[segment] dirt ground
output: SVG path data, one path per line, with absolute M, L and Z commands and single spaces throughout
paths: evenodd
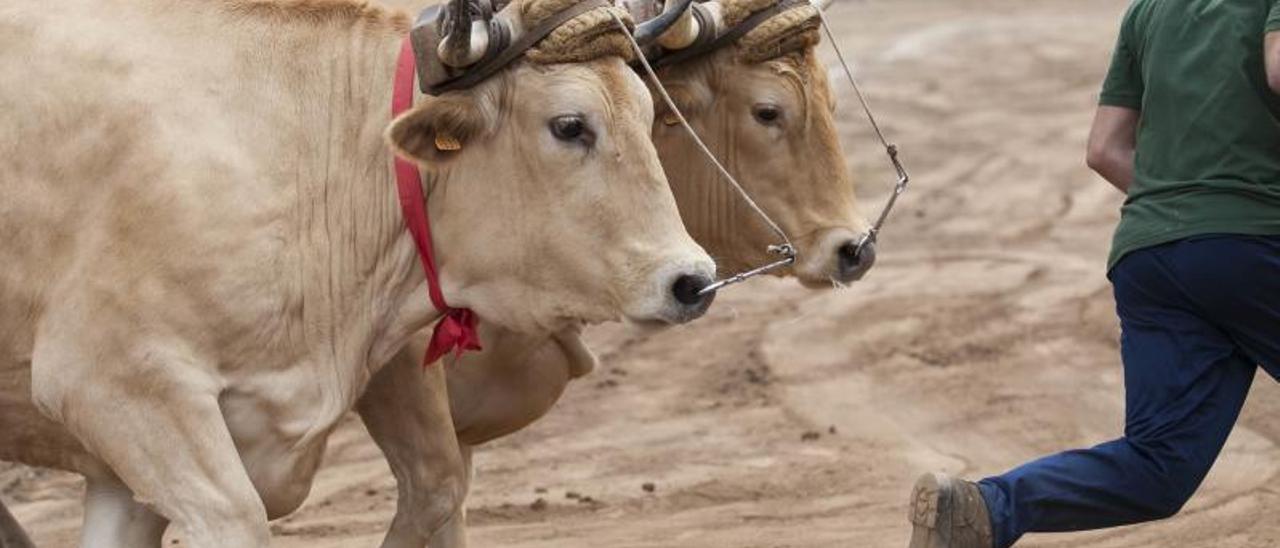
M 528 430 L 479 449 L 471 510 L 475 547 L 873 547 L 906 545 L 906 496 L 916 474 L 937 469 L 979 478 L 1046 453 L 1106 441 L 1121 432 L 1123 403 L 1116 325 L 1103 263 L 1121 197 L 1083 167 L 1083 147 L 1096 93 L 1124 3 L 1112 0 L 841 0 L 829 13 L 891 136 L 899 142 L 916 182 L 882 239 L 881 261 L 867 280 L 841 292 L 809 293 L 788 281 L 762 280 L 723 294 L 707 319 L 656 335 L 610 325 L 588 334 L 604 363 L 595 374 L 573 385 L 555 412 Z M 1280 545 L 1280 521 L 1264 518 L 1280 507 L 1280 490 L 1270 484 L 1280 470 L 1280 398 L 1270 378 L 1260 378 L 1243 418 L 1214 471 L 1181 516 L 1171 521 L 1085 534 L 1028 537 L 1025 547 L 1259 547 Z M 317 548 L 377 545 L 394 509 L 393 478 L 358 421 L 349 420 L 333 438 L 324 468 L 304 509 L 274 525 L 277 546 Z M 19 468 L 0 469 L 0 494 L 42 547 L 73 546 L 79 530 L 81 483 L 69 475 Z M 840 93 L 843 137 L 857 171 L 867 212 L 880 207 L 891 178 L 847 85 L 833 79 Z

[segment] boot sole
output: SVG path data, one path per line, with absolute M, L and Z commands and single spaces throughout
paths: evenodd
M 945 518 L 940 510 L 946 510 L 943 506 L 949 503 L 945 499 L 950 482 L 936 474 L 930 473 L 920 477 L 913 488 L 908 517 L 913 526 L 909 548 L 947 548 L 950 543 L 940 535 L 939 521 Z

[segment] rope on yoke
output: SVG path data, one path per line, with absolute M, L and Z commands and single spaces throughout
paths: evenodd
M 699 296 L 712 293 L 726 286 L 742 282 L 749 278 L 792 264 L 796 261 L 796 251 L 791 241 L 782 229 L 750 196 L 741 185 L 710 150 L 693 129 L 667 92 L 648 61 L 641 47 L 623 21 L 614 13 L 610 12 L 619 28 L 628 39 L 648 77 L 658 91 L 664 102 L 672 111 L 685 131 L 689 134 L 695 143 L 722 176 L 745 202 L 781 240 L 781 244 L 769 246 L 768 252 L 780 255 L 785 258 L 755 269 L 715 282 L 698 291 Z

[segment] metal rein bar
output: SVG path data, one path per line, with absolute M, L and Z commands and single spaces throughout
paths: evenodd
M 784 231 L 750 196 L 709 149 L 696 133 L 671 98 L 647 60 L 642 49 L 622 20 L 614 13 L 609 13 L 628 40 L 649 78 L 667 106 L 677 118 L 681 125 L 688 133 L 701 151 L 731 185 L 737 193 L 783 242 L 778 245 L 770 246 L 768 250 L 785 258 L 755 269 L 714 282 L 699 291 L 698 296 L 714 292 L 726 286 L 736 284 L 758 275 L 792 264 L 796 261 L 796 250 Z
M 887 140 L 874 115 L 867 99 L 852 73 L 837 42 L 822 8 L 815 5 L 823 29 L 849 82 L 852 86 L 869 122 L 880 142 L 883 146 L 896 172 L 897 182 L 892 193 L 873 226 L 857 245 L 857 252 L 861 253 L 864 246 L 875 242 L 883 226 L 901 194 L 905 192 L 910 181 L 910 176 L 901 162 L 896 144 L 892 144 Z

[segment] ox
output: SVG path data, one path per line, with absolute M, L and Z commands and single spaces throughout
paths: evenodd
M 707 302 L 689 296 L 690 280 L 710 280 L 714 264 L 684 230 L 649 135 L 654 110 L 646 89 L 608 40 L 592 39 L 590 51 L 540 49 L 469 89 L 429 99 L 393 122 L 387 112 L 397 55 L 410 22 L 404 15 L 344 0 L 180 2 L 165 0 L 23 0 L 0 5 L 0 239 L 0 458 L 79 472 L 88 478 L 84 546 L 157 546 L 168 523 L 179 525 L 189 546 L 266 546 L 267 520 L 293 511 L 306 495 L 329 433 L 411 335 L 439 317 L 425 299 L 425 279 L 396 202 L 391 153 L 384 140 L 422 164 L 444 293 L 453 306 L 469 307 L 505 331 L 539 333 L 623 317 L 643 322 L 680 322 L 700 315 Z M 521 0 L 517 12 L 529 26 L 573 0 Z M 426 455 L 458 455 L 457 448 L 425 447 Z M 441 394 L 417 393 L 414 407 L 446 406 L 416 399 Z M 451 508 L 436 517 L 417 514 L 419 520 L 444 522 Z M 462 490 L 445 482 L 430 489 Z
M 874 262 L 874 249 L 856 254 L 856 244 L 869 226 L 858 212 L 852 184 L 834 124 L 834 102 L 825 71 L 814 52 L 818 37 L 814 8 L 805 6 L 786 10 L 724 48 L 662 68 L 659 77 L 696 130 L 753 197 L 796 239 L 801 259 L 790 274 L 812 288 L 859 279 Z M 560 397 L 568 382 L 593 370 L 596 360 L 573 329 L 549 337 L 527 336 L 487 324 L 483 330 L 490 347 L 450 364 L 444 377 L 440 367 L 421 370 L 422 345 L 414 342 L 375 378 L 357 408 L 369 431 L 387 457 L 399 486 L 398 507 L 384 546 L 455 548 L 465 546 L 465 508 L 433 535 L 416 515 L 438 515 L 438 505 L 452 504 L 454 493 L 431 493 L 434 486 L 458 472 L 451 463 L 423 460 L 433 447 L 453 446 L 451 419 L 468 468 L 461 478 L 469 482 L 471 447 L 520 430 L 545 414 Z M 769 259 L 763 249 L 775 241 L 696 148 L 661 103 L 652 135 L 687 227 L 726 270 L 740 270 Z M 723 10 L 740 18 L 774 5 L 772 1 L 724 1 Z M 451 410 L 417 405 L 421 392 L 443 390 L 446 381 Z M 664 43 L 689 42 L 678 35 L 667 35 Z

